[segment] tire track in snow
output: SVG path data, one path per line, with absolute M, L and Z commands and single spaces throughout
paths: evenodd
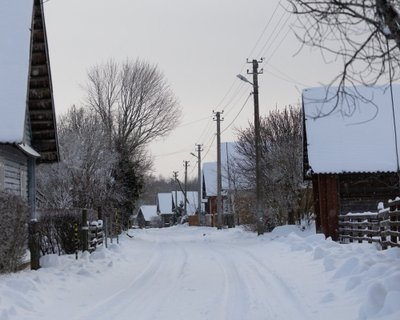
M 172 259 L 169 259 L 168 253 L 172 250 L 168 249 L 168 244 L 163 243 L 160 239 L 156 239 L 156 245 L 151 249 L 152 253 L 151 257 L 145 269 L 135 276 L 134 279 L 121 289 L 105 299 L 98 301 L 94 307 L 74 319 L 79 320 L 84 320 L 94 318 L 99 320 L 120 319 L 130 319 L 134 315 L 138 315 L 138 312 L 148 313 L 149 308 L 154 311 L 154 305 L 149 306 L 150 301 L 163 301 L 167 295 L 169 290 L 176 284 L 178 275 L 184 266 L 185 260 L 185 254 L 181 252 L 174 261 L 181 261 L 181 267 L 170 266 L 166 265 L 166 262 L 171 264 Z M 165 269 L 178 271 L 174 274 L 165 275 Z M 152 291 L 158 287 L 160 289 L 156 292 Z M 129 314 L 131 310 L 135 313 Z M 141 318 L 145 319 L 148 317 L 144 316 Z M 173 254 L 177 254 L 176 249 Z M 160 281 L 160 285 L 156 284 Z
M 240 261 L 236 251 L 231 247 L 224 248 L 212 248 L 220 257 L 221 265 L 226 276 L 227 290 L 224 306 L 226 311 L 225 316 L 220 319 L 242 320 L 243 319 L 257 319 L 257 315 L 260 315 L 258 309 L 262 308 L 265 312 L 265 319 L 273 319 L 277 318 L 277 315 L 271 307 L 263 301 L 262 297 L 258 296 L 255 292 L 254 288 L 250 282 L 249 284 L 249 273 L 245 271 L 246 261 Z
M 304 300 L 296 288 L 288 284 L 277 272 L 277 268 L 274 269 L 267 265 L 258 257 L 253 253 L 237 245 L 238 250 L 249 258 L 246 263 L 246 267 L 249 273 L 256 275 L 258 281 L 262 282 L 266 288 L 270 287 L 272 289 L 266 291 L 265 300 L 270 302 L 271 306 L 280 306 L 284 305 L 284 308 L 279 307 L 278 311 L 280 315 L 275 318 L 277 319 L 287 319 L 292 318 L 294 314 L 297 319 L 312 319 L 315 315 L 309 313 L 313 311 L 307 312 L 304 308 Z M 274 260 L 270 260 L 272 265 Z M 267 294 L 272 293 L 274 294 Z

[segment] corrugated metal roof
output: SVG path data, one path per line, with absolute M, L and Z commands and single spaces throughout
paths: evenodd
M 307 140 L 307 151 L 309 165 L 314 173 L 325 174 L 372 172 L 397 172 L 398 162 L 396 154 L 395 129 L 400 138 L 400 85 L 395 84 L 393 88 L 395 111 L 395 115 L 393 116 L 390 91 L 388 86 L 365 87 L 347 88 L 347 92 L 353 94 L 337 100 L 333 98 L 336 92 L 335 88 L 320 87 L 303 90 L 303 102 Z M 327 115 L 334 107 L 337 102 L 339 107 Z

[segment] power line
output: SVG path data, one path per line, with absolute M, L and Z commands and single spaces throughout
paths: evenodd
M 199 119 L 189 122 L 183 124 L 176 127 L 177 128 L 185 127 L 186 126 L 196 123 L 209 119 L 209 116 L 205 117 L 204 117 L 200 119 Z
M 206 157 L 211 149 L 211 147 L 212 147 L 216 137 L 216 134 L 214 134 L 210 143 L 209 147 L 206 152 L 204 156 L 202 157 L 204 158 Z
M 278 22 L 275 26 L 272 32 L 269 36 L 262 48 L 259 52 L 259 55 L 257 56 L 262 56 L 263 53 L 265 49 L 269 44 L 271 40 L 278 28 L 279 27 L 281 27 L 281 23 L 286 15 L 289 13 L 285 10 L 282 14 L 278 21 Z M 275 40 L 278 34 L 279 35 L 281 31 L 281 29 L 280 28 L 279 31 L 277 35 L 275 35 L 275 39 L 274 37 Z M 286 23 L 288 20 L 288 19 L 284 22 Z M 289 15 L 289 19 L 291 16 L 292 15 Z
M 224 133 L 235 121 L 242 111 L 246 105 L 249 99 L 252 94 L 253 93 L 250 93 L 244 103 L 239 111 L 234 118 L 229 124 L 221 133 Z
M 249 57 L 253 55 L 254 51 L 265 33 L 277 11 L 281 3 L 281 1 L 279 1 L 276 6 L 273 12 L 265 26 L 262 32 L 256 42 L 256 43 L 250 52 L 248 56 L 250 56 Z M 245 62 L 242 68 L 242 70 L 245 65 L 247 64 Z
M 248 56 L 252 56 L 253 53 L 257 47 L 261 40 L 271 23 L 278 9 L 281 5 L 281 1 L 279 1 L 275 7 L 275 8 L 272 14 L 265 25 L 255 44 L 250 52 Z M 237 82 L 237 78 L 235 76 L 235 78 L 227 91 L 224 95 L 223 97 L 217 105 L 217 108 L 221 108 L 220 107 L 228 96 L 232 91 L 234 87 Z M 240 67 L 239 73 L 241 73 L 246 65 L 246 63 L 244 63 L 241 68 Z M 226 104 L 225 105 L 229 105 L 229 102 Z
M 283 42 L 287 37 L 291 29 L 289 28 L 286 33 L 278 44 L 275 48 L 271 55 L 270 55 L 268 59 L 265 60 L 264 64 L 267 64 L 272 58 L 276 52 L 281 46 Z M 278 35 L 280 35 L 283 29 L 281 29 L 281 30 L 274 39 L 272 43 L 274 43 L 277 38 Z M 272 48 L 272 46 L 270 46 L 266 52 L 265 52 L 263 56 L 265 57 L 270 48 Z M 290 16 L 289 17 L 290 19 Z

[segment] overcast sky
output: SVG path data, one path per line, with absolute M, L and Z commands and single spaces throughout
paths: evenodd
M 241 109 L 252 90 L 251 86 L 235 78 L 238 73 L 245 75 L 250 65 L 245 63 L 247 58 L 265 58 L 267 62 L 261 65 L 265 72 L 259 77 L 260 115 L 266 115 L 272 109 L 300 103 L 302 88 L 326 84 L 338 70 L 337 64 L 325 64 L 319 52 L 306 48 L 296 55 L 301 45 L 289 28 L 296 18 L 285 11 L 288 2 L 283 0 L 87 0 L 51 0 L 45 3 L 45 9 L 56 109 L 57 114 L 62 115 L 72 104 L 81 105 L 85 95 L 81 87 L 85 83 L 87 70 L 90 66 L 104 62 L 111 58 L 118 60 L 142 58 L 157 65 L 164 74 L 180 102 L 183 113 L 180 126 L 166 138 L 154 143 L 150 147 L 154 160 L 154 174 L 169 177 L 177 170 L 183 178 L 183 160 L 190 160 L 189 175 L 194 178 L 197 174 L 196 160 L 189 152 L 194 152 L 196 143 L 203 144 L 205 161 L 216 161 L 215 124 L 212 111 L 224 111 L 224 121 L 221 125 L 223 132 L 222 141 L 234 141 L 236 137 L 234 128 L 246 128 L 248 121 L 253 121 L 253 103 L 252 96 L 239 114 Z

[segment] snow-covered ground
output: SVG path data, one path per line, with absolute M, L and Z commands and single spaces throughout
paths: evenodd
M 181 226 L 162 229 L 130 230 L 134 238 L 122 236 L 119 244 L 114 243 L 90 255 L 85 253 L 77 260 L 72 256 L 45 256 L 41 261 L 43 268 L 38 271 L 23 271 L 16 274 L 0 276 L 0 320 L 25 319 L 77 320 L 186 319 L 286 319 L 400 319 L 400 249 L 379 250 L 373 244 L 356 244 L 340 245 L 310 231 L 302 232 L 295 226 L 280 227 L 273 232 L 259 237 L 240 228 L 221 230 Z

